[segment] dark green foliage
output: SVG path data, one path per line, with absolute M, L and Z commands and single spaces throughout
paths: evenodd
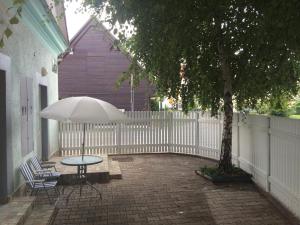
M 177 98 L 181 95 L 183 108 L 186 112 L 195 99 L 203 110 L 210 109 L 213 115 L 217 114 L 219 110 L 224 110 L 224 128 L 219 166 L 224 172 L 231 169 L 232 106 L 233 100 L 238 109 L 253 108 L 259 103 L 264 103 L 273 98 L 285 94 L 293 95 L 297 93 L 300 74 L 299 52 L 300 48 L 300 29 L 298 25 L 300 18 L 300 0 L 273 0 L 269 1 L 255 0 L 227 0 L 223 1 L 215 0 L 204 0 L 190 1 L 168 0 L 161 1 L 153 0 L 142 1 L 138 0 L 102 0 L 97 2 L 95 6 L 111 13 L 109 20 L 113 25 L 117 22 L 124 25 L 119 28 L 120 33 L 126 30 L 126 21 L 136 28 L 131 41 L 131 50 L 136 60 L 142 65 L 146 72 L 153 75 L 160 93 L 164 94 L 169 97 Z M 184 65 L 184 70 L 180 76 L 180 71 Z
M 295 106 L 295 113 L 298 115 L 300 115 L 300 102 L 298 102 Z
M 153 77 L 144 70 L 142 65 L 140 64 L 135 56 L 131 57 L 130 52 L 132 52 L 132 44 L 133 40 L 132 39 L 128 39 L 125 43 L 120 43 L 120 41 L 116 41 L 113 46 L 116 47 L 125 55 L 131 60 L 131 63 L 127 71 L 122 74 L 121 75 L 118 79 L 115 85 L 119 88 L 123 82 L 127 81 L 131 82 L 132 80 L 133 84 L 134 89 L 135 88 L 139 85 L 142 80 L 146 80 L 150 83 L 154 83 Z
M 18 24 L 19 22 L 19 20 L 17 16 L 12 17 L 9 21 L 10 23 L 11 24 Z
M 205 167 L 200 168 L 200 170 L 202 173 L 211 177 L 228 176 L 247 176 L 250 175 L 241 169 L 237 167 L 233 166 L 229 170 L 225 172 L 221 170 L 217 167 L 209 167 L 205 166 Z
M 271 102 L 271 110 L 270 114 L 276 116 L 282 116 L 284 117 L 288 115 L 288 110 L 289 106 L 288 105 L 288 101 L 285 99 L 279 99 L 281 98 L 277 99 L 276 100 Z
M 271 98 L 266 102 L 265 103 L 257 104 L 256 109 L 259 114 L 267 114 L 277 116 L 282 116 L 284 117 L 289 115 L 293 113 L 294 110 L 290 103 L 293 98 L 291 95 L 283 94 L 282 95 Z
M 3 36 L 0 40 L 0 48 L 3 48 L 4 47 L 4 43 Z
M 5 35 L 8 39 L 12 34 L 12 33 L 11 29 L 7 27 L 4 32 Z
M 151 97 L 150 102 L 150 110 L 153 111 L 159 111 L 159 103 L 156 99 L 152 99 Z
M 295 0 L 289 1 L 280 0 L 276 1 L 249 1 L 245 0 L 239 1 L 219 1 L 215 0 L 183 1 L 128 0 L 126 1 L 110 0 L 106 10 L 112 13 L 112 22 L 118 21 L 122 23 L 129 20 L 136 29 L 132 46 L 136 59 L 144 65 L 147 71 L 155 74 L 160 91 L 176 99 L 180 93 L 183 101 L 183 106 L 186 110 L 190 102 L 195 98 L 203 109 L 210 108 L 214 114 L 222 107 L 223 91 L 223 80 L 220 67 L 220 59 L 218 49 L 218 43 L 223 43 L 227 59 L 230 65 L 234 100 L 238 108 L 253 107 L 260 101 L 266 101 L 271 95 L 278 95 L 282 92 L 296 93 L 299 79 L 299 37 L 300 29 L 296 28 L 300 17 L 300 2 Z M 186 82 L 182 84 L 179 74 L 181 62 L 186 64 L 185 74 Z M 96 1 L 96 6 L 104 7 L 103 1 Z
M 5 39 L 8 39 L 13 33 L 12 29 L 11 28 L 12 25 L 16 25 L 19 24 L 19 18 L 21 18 L 22 8 L 26 0 L 14 0 L 13 3 L 13 5 L 7 9 L 8 12 L 13 14 L 9 19 L 6 25 L 2 20 L 1 25 L 5 25 L 6 27 L 4 30 L 4 32 L 0 34 L 0 49 L 4 47 L 5 41 Z

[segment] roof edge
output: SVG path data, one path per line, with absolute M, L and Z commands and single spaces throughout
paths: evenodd
M 44 45 L 48 47 L 51 52 L 58 56 L 60 54 L 64 52 L 68 47 L 68 42 L 63 35 L 53 15 L 48 13 L 48 6 L 45 0 L 35 1 L 37 0 L 27 0 L 22 6 L 22 14 L 21 21 L 27 25 L 40 39 Z M 13 5 L 12 0 L 3 0 L 7 6 Z

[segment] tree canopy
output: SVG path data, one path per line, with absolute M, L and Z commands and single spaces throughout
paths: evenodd
M 299 29 L 296 22 L 299 21 L 300 3 L 295 0 L 287 1 L 279 0 L 267 1 L 243 0 L 239 1 L 231 0 L 221 2 L 217 0 L 180 1 L 168 0 L 160 1 L 150 0 L 146 1 L 132 0 L 123 1 L 111 0 L 105 6 L 107 11 L 112 13 L 112 23 L 130 21 L 136 30 L 133 37 L 134 41 L 131 49 L 139 61 L 145 66 L 146 70 L 157 76 L 157 83 L 160 90 L 176 98 L 180 93 L 183 100 L 183 107 L 187 108 L 188 104 L 195 98 L 203 108 L 211 108 L 214 113 L 222 106 L 223 98 L 223 81 L 221 69 L 220 53 L 217 45 L 222 45 L 224 53 L 232 74 L 232 94 L 238 108 L 247 107 L 254 107 L 258 100 L 267 100 L 273 96 L 279 95 L 285 92 L 296 93 L 299 76 L 299 55 L 297 54 L 299 46 Z M 185 63 L 185 83 L 181 82 L 179 72 L 181 63 Z M 95 1 L 96 7 L 101 6 L 102 1 Z
M 192 0 L 188 1 L 170 0 L 157 1 L 153 0 L 142 1 L 138 0 L 109 0 L 87 1 L 92 7 L 103 9 L 110 15 L 112 24 L 129 22 L 135 29 L 132 39 L 131 50 L 138 61 L 144 66 L 145 70 L 154 76 L 159 90 L 167 95 L 177 98 L 180 94 L 185 111 L 195 99 L 203 109 L 210 109 L 214 115 L 222 108 L 225 112 L 224 127 L 219 168 L 224 171 L 229 170 L 231 166 L 231 149 L 233 102 L 235 102 L 238 109 L 245 107 L 253 107 L 257 104 L 277 96 L 297 93 L 300 71 L 299 65 L 300 29 L 296 27 L 300 18 L 300 2 L 296 0 L 273 0 L 269 1 L 253 0 Z M 126 26 L 120 28 L 126 31 Z

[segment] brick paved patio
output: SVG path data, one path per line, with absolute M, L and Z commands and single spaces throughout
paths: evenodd
M 118 160 L 122 171 L 123 180 L 112 180 L 108 183 L 96 185 L 101 189 L 103 196 L 102 205 L 96 193 L 85 189 L 85 194 L 81 199 L 77 193 L 73 194 L 67 206 L 63 196 L 58 203 L 59 211 L 54 221 L 55 225 L 71 224 L 142 225 L 166 225 L 170 224 L 179 225 L 222 225 L 277 225 L 292 224 L 267 200 L 262 196 L 252 184 L 226 185 L 216 186 L 195 174 L 194 170 L 202 166 L 212 164 L 210 161 L 194 157 L 166 154 L 167 155 L 142 155 L 120 156 L 112 157 Z

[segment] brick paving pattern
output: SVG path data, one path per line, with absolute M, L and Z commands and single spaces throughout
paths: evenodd
M 259 193 L 253 184 L 214 185 L 193 172 L 201 166 L 212 165 L 210 161 L 195 157 L 166 154 L 166 155 L 160 154 L 156 155 L 142 155 L 120 156 L 114 158 L 119 161 L 123 179 L 119 180 L 112 180 L 108 183 L 96 185 L 102 192 L 103 198 L 102 203 L 96 193 L 87 188 L 83 191 L 84 196 L 79 197 L 79 193 L 74 193 L 67 204 L 63 195 L 57 205 L 59 209 L 53 224 L 58 225 L 70 224 L 107 225 L 279 225 L 292 224 L 267 200 Z

